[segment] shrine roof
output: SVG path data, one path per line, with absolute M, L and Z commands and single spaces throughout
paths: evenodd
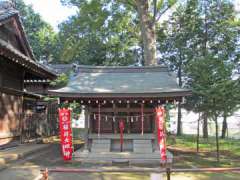
M 19 13 L 10 2 L 6 1 L 0 1 L 0 28 L 11 33 L 11 38 L 4 34 L 0 36 L 0 56 L 2 56 L 18 64 L 19 64 L 25 68 L 30 70 L 35 74 L 41 77 L 49 79 L 55 79 L 57 76 L 55 72 L 47 67 L 39 63 L 38 62 L 35 58 L 33 52 L 26 35 Z M 14 38 L 18 43 L 17 45 L 13 45 L 11 41 L 13 41 Z M 12 29 L 8 29 L 10 25 Z M 22 47 L 22 49 L 20 48 L 18 47 Z
M 67 86 L 60 89 L 54 90 L 49 91 L 51 95 L 54 95 L 62 97 L 111 97 L 116 96 L 121 97 L 125 96 L 130 97 L 136 96 L 143 97 L 141 96 L 158 97 L 173 97 L 177 96 L 179 97 L 191 95 L 191 91 L 188 89 L 184 89 L 179 87 L 176 81 L 176 76 L 168 70 L 168 68 L 164 66 L 155 66 L 133 67 L 122 66 L 118 67 L 114 66 L 78 66 L 78 72 L 76 76 L 69 82 Z

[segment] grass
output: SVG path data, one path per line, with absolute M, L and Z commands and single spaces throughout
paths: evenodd
M 189 168 L 194 167 L 240 167 L 240 141 L 232 139 L 220 139 L 220 164 L 216 160 L 216 149 L 215 138 L 211 137 L 207 139 L 200 138 L 199 149 L 199 153 L 197 153 L 196 148 L 196 136 L 184 135 L 185 136 L 176 137 L 175 142 L 171 139 L 168 139 L 168 149 L 173 153 L 174 157 L 174 167 L 178 167 L 181 168 L 185 167 Z

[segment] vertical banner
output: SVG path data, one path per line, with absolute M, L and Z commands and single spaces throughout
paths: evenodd
M 157 131 L 158 143 L 160 150 L 161 161 L 162 160 L 164 163 L 167 159 L 166 154 L 166 141 L 165 124 L 164 120 L 165 118 L 165 112 L 164 107 L 159 107 L 157 108 L 156 109 L 156 119 Z
M 72 144 L 72 138 L 71 121 L 71 111 L 68 109 L 62 108 L 64 109 L 59 109 L 59 123 L 60 135 L 61 145 L 62 155 L 64 160 L 67 161 L 72 159 L 72 151 L 73 153 Z

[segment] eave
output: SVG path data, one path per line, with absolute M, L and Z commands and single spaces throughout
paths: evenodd
M 0 39 L 0 55 L 22 66 L 22 67 L 31 71 L 37 75 L 45 79 L 54 79 L 58 76 L 56 74 L 48 69 L 42 65 L 41 65 L 23 54 L 20 52 L 10 44 Z
M 113 98 L 122 98 L 129 99 L 134 98 L 138 99 L 145 98 L 174 98 L 172 99 L 176 98 L 190 96 L 192 95 L 192 92 L 190 90 L 175 92 L 165 92 L 147 93 L 106 93 L 73 93 L 55 92 L 50 90 L 49 92 L 49 96 L 55 96 L 63 98 L 77 98 L 81 99 L 82 98 L 87 98 L 91 99 L 92 98 L 96 99 Z

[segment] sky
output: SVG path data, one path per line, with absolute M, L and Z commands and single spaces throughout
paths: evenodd
M 52 25 L 55 31 L 59 30 L 58 29 L 58 24 L 65 20 L 67 20 L 67 18 L 75 13 L 76 13 L 76 9 L 64 6 L 63 7 L 60 1 L 61 0 L 24 0 L 24 2 L 28 5 L 32 5 L 34 10 L 40 14 L 45 21 Z
M 76 13 L 76 9 L 64 6 L 62 6 L 60 0 L 24 0 L 25 3 L 29 5 L 32 5 L 34 10 L 40 14 L 44 20 L 52 25 L 55 31 L 58 31 L 58 24 L 65 20 L 67 20 L 68 17 Z M 240 0 L 233 0 L 235 7 L 236 12 L 238 12 L 240 17 Z M 166 20 L 166 19 L 168 15 L 165 15 L 162 20 Z M 167 12 L 167 14 L 171 14 L 171 10 L 170 12 Z

